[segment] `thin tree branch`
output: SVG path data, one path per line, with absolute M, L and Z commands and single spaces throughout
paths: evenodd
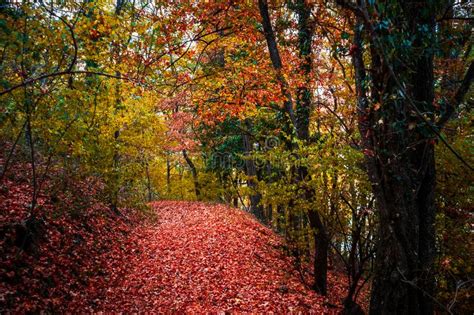
M 456 109 L 464 99 L 464 98 L 469 90 L 473 80 L 474 80 L 474 60 L 470 65 L 462 81 L 461 85 L 458 89 L 451 104 L 448 104 L 445 114 L 441 116 L 441 117 L 437 123 L 436 126 L 441 130 L 453 115 Z
M 49 78 L 54 77 L 66 75 L 84 74 L 89 75 L 95 75 L 124 80 L 133 82 L 133 79 L 125 76 L 119 76 L 112 74 L 105 73 L 85 70 L 78 70 L 74 71 L 68 70 L 64 70 L 66 71 L 61 71 L 42 75 L 38 77 L 29 79 L 21 83 L 4 90 L 0 92 L 0 96 L 5 94 L 10 93 L 19 88 L 27 86 L 32 84 L 38 81 Z

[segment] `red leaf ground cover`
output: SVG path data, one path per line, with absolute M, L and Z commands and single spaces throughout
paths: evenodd
M 64 196 L 40 195 L 40 210 L 41 227 L 31 249 L 23 250 L 13 243 L 17 236 L 15 226 L 23 222 L 28 214 L 28 206 L 31 186 L 26 181 L 17 178 L 1 182 L 0 199 L 0 312 L 24 313 L 29 312 L 159 312 L 174 313 L 271 312 L 336 313 L 340 308 L 327 305 L 339 304 L 344 294 L 343 275 L 329 274 L 329 298 L 318 296 L 301 282 L 291 260 L 282 250 L 283 240 L 268 228 L 260 224 L 249 213 L 222 205 L 194 202 L 162 201 L 151 204 L 156 216 L 144 219 L 135 211 L 122 209 L 123 216 L 114 215 L 107 206 L 92 198 L 89 205 L 80 211 L 71 211 L 75 199 Z M 87 191 L 95 185 L 77 182 L 78 196 L 94 196 L 94 191 Z
M 138 246 L 132 249 L 130 269 L 124 277 L 108 290 L 105 299 L 101 300 L 96 309 L 108 312 L 122 311 L 177 312 L 274 312 L 335 313 L 338 309 L 326 307 L 325 298 L 317 295 L 303 285 L 291 261 L 281 250 L 282 240 L 268 228 L 263 226 L 246 212 L 217 204 L 210 204 L 194 202 L 163 201 L 152 204 L 158 215 L 157 223 L 144 225 L 136 230 L 133 236 Z M 342 297 L 343 285 L 337 283 L 337 278 L 330 274 L 330 300 L 337 304 Z
M 45 183 L 43 192 L 39 196 L 35 223 L 27 231 L 26 226 L 30 215 L 31 193 L 28 170 L 24 165 L 14 165 L 7 176 L 0 183 L 0 313 L 63 312 L 69 310 L 81 310 L 92 309 L 95 300 L 101 299 L 105 294 L 109 284 L 108 280 L 126 271 L 126 265 L 122 263 L 127 256 L 126 245 L 131 240 L 131 233 L 142 219 L 137 211 L 130 209 L 122 209 L 124 216 L 117 216 L 95 197 L 100 189 L 97 182 L 88 179 L 70 184 L 69 194 L 49 191 L 53 188 L 49 180 Z M 19 238 L 26 230 L 30 235 L 26 238 Z

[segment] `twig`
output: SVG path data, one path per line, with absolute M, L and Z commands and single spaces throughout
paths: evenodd
M 415 283 L 416 282 L 412 280 L 408 280 L 400 269 L 397 266 L 397 271 L 398 271 L 402 278 L 401 281 L 405 283 L 410 285 L 420 291 L 438 305 L 445 310 L 450 314 L 453 314 L 448 308 L 431 295 L 431 294 L 424 290 Z

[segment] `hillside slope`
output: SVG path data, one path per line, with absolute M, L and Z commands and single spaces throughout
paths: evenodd
M 55 199 L 45 195 L 41 197 L 40 224 L 28 248 L 16 244 L 19 230 L 28 216 L 29 184 L 19 181 L 15 183 L 5 180 L 0 193 L 0 201 L 3 210 L 0 217 L 0 312 L 97 312 L 198 312 L 275 312 L 336 313 L 343 297 L 344 275 L 329 274 L 329 294 L 327 298 L 316 295 L 304 285 L 290 258 L 283 251 L 283 240 L 270 229 L 260 224 L 249 213 L 222 205 L 196 202 L 163 201 L 152 203 L 155 219 L 139 217 L 136 211 L 123 208 L 123 216 L 116 216 L 104 205 L 92 198 L 80 213 L 63 210 L 72 208 L 75 201 L 62 195 Z M 77 196 L 94 195 L 84 189 Z

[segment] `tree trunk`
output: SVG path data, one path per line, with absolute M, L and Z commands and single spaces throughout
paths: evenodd
M 115 146 L 114 144 L 113 165 L 112 183 L 111 202 L 111 209 L 115 214 L 119 215 L 120 213 L 118 209 L 118 202 L 120 186 L 120 174 L 119 170 L 120 164 L 120 156 L 117 147 L 120 135 L 120 131 L 116 130 L 114 133 L 114 140 Z
M 308 216 L 310 223 L 311 227 L 314 232 L 315 251 L 314 262 L 314 278 L 313 289 L 317 292 L 323 295 L 327 295 L 327 274 L 328 256 L 329 242 L 324 224 L 323 224 L 319 215 L 316 211 L 309 211 Z
M 170 194 L 171 192 L 171 167 L 170 163 L 169 154 L 167 154 L 166 159 L 166 183 L 167 193 Z
M 435 177 L 434 154 L 434 149 L 432 145 L 419 146 L 412 154 L 417 163 L 411 163 L 407 160 L 392 164 L 390 169 L 382 171 L 384 175 L 380 182 L 381 189 L 377 189 L 375 194 L 378 205 L 380 227 L 375 266 L 375 273 L 371 303 L 371 314 L 429 314 L 433 313 L 432 299 L 424 294 L 432 295 L 433 288 L 432 267 L 434 255 L 434 217 L 435 213 L 434 200 Z M 424 168 L 420 179 L 414 172 L 406 170 L 406 164 L 416 169 Z
M 317 209 L 311 209 L 308 213 L 309 222 L 314 234 L 315 247 L 314 264 L 314 278 L 313 289 L 317 292 L 323 295 L 327 295 L 327 276 L 328 260 L 329 240 L 324 223 L 322 221 Z M 311 8 L 307 2 L 303 0 L 297 0 L 293 5 L 298 17 L 298 31 L 299 53 L 301 61 L 301 70 L 307 82 L 310 82 L 310 77 L 312 69 L 312 50 L 313 30 L 310 23 Z M 312 102 L 312 96 L 309 87 L 306 85 L 298 88 L 298 94 L 296 100 L 296 131 L 298 139 L 302 140 L 306 143 L 310 143 L 309 125 Z M 302 165 L 297 169 L 298 181 L 302 182 L 304 186 L 312 179 L 306 166 Z M 312 187 L 305 187 L 305 197 L 308 202 L 313 202 L 315 198 L 316 192 Z
M 281 234 L 284 232 L 285 226 L 285 211 L 284 207 L 280 204 L 277 205 L 276 214 L 277 215 L 276 222 L 276 228 L 277 232 Z
M 285 98 L 285 108 L 291 122 L 292 123 L 298 139 L 308 143 L 310 139 L 309 132 L 309 123 L 312 99 L 309 86 L 305 86 L 298 88 L 296 103 L 296 114 L 293 110 L 293 100 L 286 80 L 281 72 L 282 64 L 268 9 L 268 4 L 266 0 L 259 0 L 259 7 L 264 33 L 273 67 L 276 71 L 276 78 L 280 84 L 281 91 Z M 319 293 L 325 295 L 327 292 L 327 264 L 329 241 L 324 225 L 319 214 L 315 208 L 308 212 L 310 226 L 314 233 L 315 245 L 314 270 L 314 281 L 313 288 Z M 310 78 L 312 67 L 312 42 L 313 30 L 310 25 L 311 8 L 309 4 L 303 0 L 298 0 L 292 5 L 298 17 L 298 32 L 299 52 L 302 63 L 301 66 L 302 73 L 306 76 L 306 81 L 310 83 Z M 309 202 L 313 202 L 316 191 L 305 184 L 311 180 L 307 167 L 303 165 L 295 168 L 295 179 L 298 183 L 303 196 Z M 296 226 L 300 219 L 289 211 L 292 216 L 290 222 L 290 226 Z
M 120 211 L 118 209 L 118 203 L 120 187 L 120 153 L 118 148 L 119 144 L 120 130 L 118 129 L 114 131 L 114 138 L 113 159 L 112 164 L 113 170 L 112 179 L 111 206 L 110 204 L 111 209 L 115 214 L 120 215 Z M 122 100 L 121 93 L 121 85 L 118 79 L 115 85 L 115 98 L 114 117 L 117 116 L 120 109 Z M 120 50 L 119 46 L 117 46 L 112 48 L 111 60 L 113 64 L 113 55 L 116 54 L 118 59 L 117 63 L 121 62 L 119 54 L 120 54 Z M 121 0 L 117 0 L 115 8 L 115 13 L 118 17 L 120 14 L 123 4 Z M 115 71 L 115 75 L 119 78 L 121 74 L 119 71 Z
M 197 200 L 201 200 L 201 196 L 200 185 L 198 179 L 197 169 L 192 161 L 189 157 L 186 150 L 183 150 L 182 152 L 185 159 L 191 171 L 191 172 L 193 179 L 194 187 Z
M 147 195 L 148 202 L 151 202 L 153 199 L 153 194 L 151 182 L 149 167 L 149 164 L 147 159 L 145 159 L 145 168 L 147 184 L 147 188 L 148 196 Z
M 250 157 L 253 150 L 252 143 L 250 137 L 247 133 L 243 133 L 242 136 L 243 140 L 243 144 L 244 154 L 247 158 L 245 161 L 245 171 L 247 178 L 247 186 L 251 189 L 250 200 L 250 212 L 258 219 L 262 222 L 264 221 L 263 207 L 261 203 L 262 196 L 257 189 L 257 171 L 254 160 Z M 245 122 L 248 130 L 250 130 L 251 126 L 249 121 Z
M 273 206 L 271 203 L 266 206 L 266 210 L 265 219 L 266 223 L 270 226 L 272 226 L 273 216 Z
M 413 55 L 407 64 L 399 63 L 397 58 L 406 59 L 398 49 L 394 51 L 395 56 L 388 56 L 381 45 L 385 39 L 375 31 L 366 23 L 360 27 L 368 18 L 359 16 L 355 30 L 354 40 L 353 63 L 355 71 L 359 115 L 358 120 L 366 161 L 367 171 L 372 185 L 378 211 L 379 227 L 370 310 L 370 314 L 433 314 L 432 296 L 434 285 L 432 270 L 435 247 L 435 233 L 434 229 L 435 209 L 434 199 L 435 179 L 434 143 L 432 133 L 427 126 L 427 119 L 416 115 L 416 110 L 426 113 L 433 113 L 434 86 L 432 50 L 423 46 L 427 35 L 419 32 L 419 25 L 423 24 L 429 27 L 427 34 L 434 31 L 434 19 L 432 10 L 428 9 L 426 14 L 418 14 L 419 2 L 408 2 L 400 5 L 405 12 L 407 22 L 404 36 L 412 36 L 416 39 L 413 44 L 418 50 L 417 55 Z M 367 77 L 363 57 L 363 35 L 365 35 L 370 47 L 371 77 Z M 371 86 L 371 97 L 367 95 L 366 86 Z M 389 15 L 395 12 L 384 12 Z

